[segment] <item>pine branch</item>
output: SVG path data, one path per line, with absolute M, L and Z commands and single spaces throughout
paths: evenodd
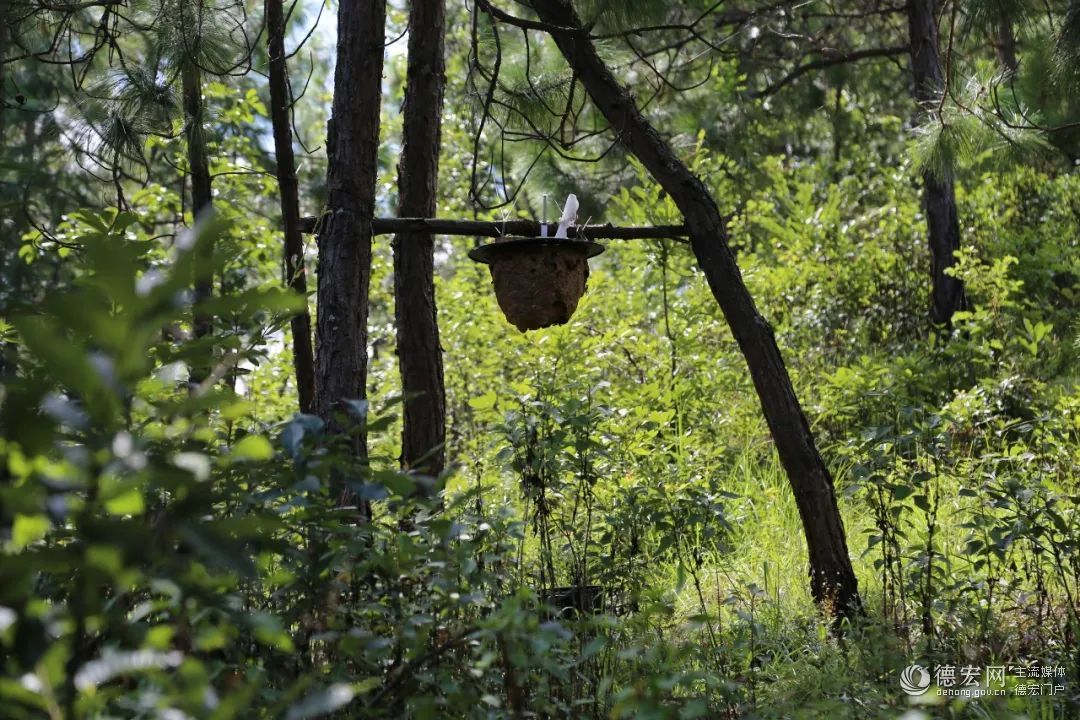
M 908 45 L 877 48 L 870 48 L 844 53 L 833 54 L 823 58 L 800 65 L 779 80 L 771 84 L 764 89 L 753 93 L 753 97 L 766 97 L 775 93 L 809 72 L 871 58 L 892 57 L 909 53 Z

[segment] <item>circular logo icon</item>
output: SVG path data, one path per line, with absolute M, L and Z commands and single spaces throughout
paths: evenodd
M 900 675 L 900 684 L 903 691 L 909 695 L 916 696 L 924 694 L 929 688 L 931 680 L 930 674 L 927 669 L 920 665 L 914 664 L 905 668 Z

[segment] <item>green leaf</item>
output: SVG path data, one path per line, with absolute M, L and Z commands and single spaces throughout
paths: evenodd
M 270 442 L 264 436 L 258 435 L 247 435 L 233 446 L 231 458 L 237 461 L 250 461 L 259 462 L 268 460 L 273 457 L 273 448 Z
M 299 455 L 304 437 L 309 434 L 318 434 L 322 432 L 325 423 L 319 418 L 311 415 L 297 414 L 284 428 L 280 437 L 281 444 L 290 458 L 296 460 Z
M 258 573 L 244 545 L 216 531 L 214 527 L 204 523 L 202 524 L 183 524 L 178 529 L 180 535 L 187 543 L 208 560 L 235 571 L 245 577 L 253 577 Z
M 497 394 L 492 390 L 483 395 L 470 399 L 469 404 L 473 409 L 481 411 L 493 409 L 497 400 Z
M 393 494 L 402 497 L 406 497 L 410 495 L 414 492 L 416 485 L 415 481 L 406 474 L 389 470 L 380 470 L 373 473 L 373 481 L 382 485 Z
M 889 486 L 895 500 L 903 500 L 908 497 L 914 492 L 914 487 L 907 485 L 894 484 Z
M 60 383 L 76 390 L 86 398 L 95 394 L 101 385 L 100 377 L 89 362 L 86 354 L 59 330 L 51 320 L 40 316 L 33 317 L 19 317 L 12 320 L 21 337 L 34 356 L 44 363 L 49 373 Z
M 15 514 L 12 530 L 12 543 L 16 551 L 21 550 L 30 544 L 44 537 L 52 526 L 46 515 L 31 515 Z
M 110 513 L 114 515 L 139 515 L 143 513 L 145 509 L 144 498 L 138 487 L 132 487 L 120 493 L 105 501 L 105 509 Z
M 253 612 L 246 618 L 252 627 L 257 640 L 268 647 L 285 652 L 293 652 L 294 644 L 290 636 L 283 627 L 281 621 L 277 616 L 264 612 Z

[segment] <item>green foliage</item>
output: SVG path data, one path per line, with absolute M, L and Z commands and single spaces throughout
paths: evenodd
M 1043 122 L 1038 112 L 1024 106 L 1023 100 L 1001 86 L 1002 77 L 995 77 L 981 80 L 972 76 L 961 90 L 953 90 L 916 130 L 912 151 L 913 160 L 918 168 L 940 178 L 946 177 L 959 165 L 990 164 L 997 168 L 1007 168 L 1023 163 L 1037 162 L 1049 154 L 1052 147 L 1045 134 L 1036 128 Z
M 1059 72 L 1067 81 L 1076 82 L 1076 69 L 1080 62 L 1080 4 L 1073 0 L 1068 5 L 1066 12 L 1060 23 L 1055 40 L 1056 44 L 1056 56 Z
M 602 32 L 619 32 L 638 27 L 662 24 L 669 16 L 672 9 L 669 4 L 655 0 L 584 0 L 575 4 L 577 11 L 586 25 L 594 26 Z
M 969 29 L 981 32 L 987 36 L 994 37 L 1003 23 L 1020 25 L 1029 20 L 1038 13 L 1037 4 L 1027 0 L 976 0 L 966 4 L 964 8 L 964 19 Z
M 174 75 L 192 57 L 213 75 L 243 60 L 234 5 L 205 5 L 204 23 L 186 22 L 191 3 L 120 6 L 128 19 L 169 18 L 118 41 L 129 63 L 84 65 L 87 93 L 66 90 L 53 116 L 5 114 L 0 262 L 0 712 L 4 717 L 469 718 L 1075 717 L 1077 704 L 1080 432 L 1080 184 L 1068 158 L 1071 96 L 1046 80 L 1066 55 L 1075 13 L 1059 17 L 1057 46 L 1033 4 L 991 1 L 955 7 L 968 32 L 954 35 L 953 83 L 942 109 L 911 138 L 904 125 L 914 112 L 904 68 L 877 61 L 811 73 L 773 97 L 750 100 L 746 92 L 801 62 L 842 49 L 903 44 L 902 23 L 851 17 L 831 27 L 820 4 L 762 5 L 712 52 L 657 51 L 674 82 L 705 81 L 682 92 L 640 90 L 658 79 L 616 36 L 600 48 L 657 126 L 718 199 L 746 283 L 775 332 L 819 447 L 831 470 L 868 616 L 837 637 L 810 601 L 801 521 L 740 352 L 685 242 L 612 240 L 593 262 L 588 291 L 570 324 L 521 336 L 501 318 L 486 268 L 464 258 L 472 239 L 436 239 L 437 302 L 447 381 L 449 473 L 439 479 L 398 471 L 400 420 L 389 242 L 376 238 L 371 283 L 369 403 L 344 399 L 343 436 L 329 435 L 322 419 L 296 414 L 287 319 L 301 300 L 280 290 L 280 245 L 264 86 L 258 76 L 205 78 L 206 130 L 219 220 L 192 233 Z M 503 106 L 480 140 L 485 201 L 513 188 L 544 143 L 511 133 L 558 130 L 558 150 L 587 156 L 607 151 L 605 127 L 540 32 L 527 68 L 519 31 L 500 25 L 504 68 L 495 97 Z M 579 193 L 583 219 L 629 225 L 681 223 L 677 206 L 619 147 L 591 163 L 573 164 L 548 148 L 510 214 L 538 215 L 541 194 Z M 1042 663 L 1068 668 L 1061 696 L 910 701 L 896 681 L 909 663 Z M 935 166 L 956 176 L 963 246 L 954 268 L 972 304 L 942 333 L 926 319 L 930 277 L 918 176 Z M 484 83 L 450 84 L 443 128 L 439 216 L 500 220 L 477 210 L 468 190 L 476 120 L 466 112 Z M 328 102 L 328 38 L 319 31 L 292 63 L 298 134 L 320 145 Z M 693 22 L 715 3 L 575 2 L 598 36 L 649 24 Z M 404 43 L 390 45 L 379 177 L 379 215 L 394 209 Z M 212 239 L 215 249 L 214 336 L 190 340 L 192 251 Z M 122 170 L 99 187 L 75 167 L 68 132 L 81 112 Z M 986 33 L 1001 12 L 1013 16 L 1023 58 L 1019 75 L 1006 81 L 989 67 Z M 68 87 L 49 71 L 5 63 L 5 101 L 16 86 L 37 101 Z M 307 213 L 321 208 L 325 155 L 301 156 L 301 201 Z M 467 17 L 456 14 L 448 28 L 448 77 L 468 73 Z M 630 36 L 644 52 L 680 38 L 671 28 Z M 562 129 L 549 108 L 566 102 L 572 85 L 580 114 Z M 365 419 L 371 457 L 354 458 L 347 437 Z M 478 62 L 490 70 L 495 36 L 481 17 Z M 314 21 L 314 8 L 294 8 L 288 46 Z M 185 383 L 187 365 L 212 366 L 212 378 L 195 389 Z M 92 38 L 102 7 L 71 17 Z M 17 34 L 47 43 L 46 22 Z M 405 29 L 400 9 L 390 8 L 391 37 Z
M 133 214 L 79 212 L 67 238 L 81 262 L 70 289 L 12 317 L 21 353 L 19 376 L 4 386 L 2 516 L 8 534 L 0 578 L 3 696 L 9 717 L 183 714 L 210 717 L 319 717 L 350 706 L 369 716 L 484 716 L 524 707 L 565 715 L 586 691 L 620 716 L 635 708 L 683 708 L 682 717 L 704 716 L 729 692 L 692 667 L 700 662 L 693 642 L 653 638 L 644 646 L 611 619 L 548 621 L 513 561 L 525 529 L 511 511 L 486 512 L 479 490 L 456 493 L 441 506 L 414 491 L 431 480 L 399 473 L 387 456 L 357 461 L 317 418 L 301 415 L 267 426 L 250 422 L 250 405 L 226 387 L 185 387 L 169 369 L 179 362 L 206 363 L 207 344 L 180 340 L 179 326 L 193 313 L 187 289 L 200 243 L 221 242 L 224 224 L 203 226 L 176 247 L 168 269 L 151 268 L 155 243 L 140 233 Z M 563 476 L 586 465 L 587 479 L 602 471 L 591 434 L 603 412 L 574 403 L 561 410 L 536 406 L 542 414 L 557 413 L 568 429 L 545 439 Z M 221 325 L 277 327 L 297 303 L 284 292 L 246 291 L 206 301 Z M 355 509 L 339 505 L 342 486 L 379 508 L 372 522 L 356 522 Z M 646 629 L 649 616 L 671 618 L 671 598 L 651 594 L 634 620 Z M 218 363 L 259 362 L 258 348 L 238 345 Z M 672 697 L 678 687 L 714 689 L 714 700 Z M 636 690 L 615 690 L 612 673 L 644 679 Z M 586 547 L 580 556 L 608 575 L 615 571 Z M 371 414 L 368 431 L 384 433 L 391 423 Z M 671 664 L 681 656 L 692 665 L 679 670 Z M 369 414 L 366 404 L 355 403 L 357 415 Z M 227 333 L 216 344 L 229 348 Z

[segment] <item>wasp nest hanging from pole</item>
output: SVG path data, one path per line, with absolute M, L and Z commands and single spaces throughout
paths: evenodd
M 554 238 L 546 236 L 546 222 L 541 225 L 542 237 L 502 237 L 489 244 L 474 248 L 469 254 L 470 259 L 489 265 L 497 301 L 507 320 L 523 332 L 566 323 L 573 314 L 586 289 L 589 272 L 588 259 L 603 252 L 603 247 L 595 242 L 567 238 L 567 230 L 576 221 L 577 199 L 572 193 L 568 198 Z

